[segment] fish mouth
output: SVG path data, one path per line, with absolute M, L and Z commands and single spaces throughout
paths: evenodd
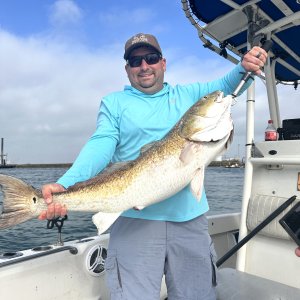
M 224 92 L 220 91 L 218 96 L 215 101 L 215 102 L 219 103 L 223 101 L 224 97 Z

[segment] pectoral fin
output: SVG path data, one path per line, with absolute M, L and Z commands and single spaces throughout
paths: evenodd
M 204 181 L 204 168 L 202 168 L 197 170 L 195 175 L 191 182 L 190 183 L 190 188 L 192 193 L 197 200 L 200 201 L 202 196 Z
M 96 227 L 97 227 L 98 233 L 99 235 L 106 231 L 115 221 L 119 216 L 120 216 L 121 212 L 115 213 L 104 213 L 100 212 L 94 215 L 93 214 L 92 220 Z
M 198 152 L 201 151 L 201 144 L 191 142 L 187 144 L 186 144 L 182 151 L 181 152 L 179 159 L 180 159 L 182 163 L 186 165 L 193 161 L 195 159 Z

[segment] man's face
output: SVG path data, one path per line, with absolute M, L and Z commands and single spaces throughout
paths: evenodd
M 126 64 L 125 69 L 127 73 L 130 82 L 133 87 L 147 94 L 153 94 L 159 91 L 163 88 L 164 77 L 164 73 L 166 70 L 166 61 L 163 57 L 155 64 L 148 64 L 143 58 L 141 65 L 137 67 L 132 67 L 128 64 Z M 141 56 L 145 55 L 156 52 L 150 48 L 144 47 L 139 48 L 135 49 L 130 53 L 130 57 L 137 56 Z

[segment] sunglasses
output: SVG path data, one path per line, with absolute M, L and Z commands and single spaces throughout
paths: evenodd
M 142 62 L 142 60 L 146 60 L 144 61 L 149 65 L 157 64 L 162 57 L 160 54 L 156 53 L 151 53 L 141 56 L 133 56 L 128 58 L 127 63 L 128 63 L 130 67 L 137 67 L 141 66 Z

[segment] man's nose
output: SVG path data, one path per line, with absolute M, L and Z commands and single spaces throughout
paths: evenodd
M 139 66 L 143 69 L 148 69 L 149 67 L 149 66 L 145 60 L 146 59 L 142 59 L 141 66 Z

